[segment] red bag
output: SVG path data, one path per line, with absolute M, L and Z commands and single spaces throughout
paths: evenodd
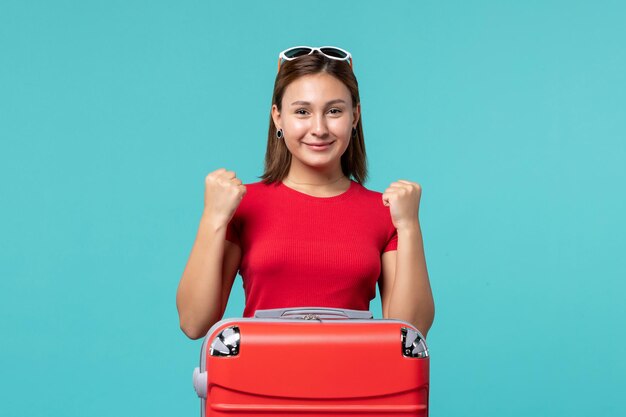
M 193 381 L 196 391 L 201 400 L 201 416 L 289 416 L 302 415 L 307 417 L 350 416 L 362 415 L 372 417 L 428 416 L 429 376 L 429 359 L 427 347 L 421 333 L 409 323 L 392 319 L 373 319 L 370 311 L 311 307 L 258 310 L 253 318 L 224 319 L 215 324 L 208 332 L 203 342 L 199 368 L 194 369 Z

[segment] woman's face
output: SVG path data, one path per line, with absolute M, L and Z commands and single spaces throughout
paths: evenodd
M 284 140 L 286 145 L 292 156 L 292 164 L 298 163 L 322 169 L 332 173 L 340 166 L 341 156 L 347 148 L 351 138 L 352 128 L 356 126 L 360 113 L 360 104 L 353 108 L 349 89 L 340 81 L 326 72 L 300 77 L 286 88 L 282 101 L 282 110 L 279 114 L 275 104 L 272 109 L 272 116 L 277 129 L 283 128 L 284 138 L 275 140 Z

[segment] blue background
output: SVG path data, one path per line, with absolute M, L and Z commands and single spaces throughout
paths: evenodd
M 191 384 L 191 372 L 198 362 L 201 341 L 188 340 L 180 330 L 174 296 L 197 230 L 203 204 L 204 176 L 219 167 L 232 168 L 245 183 L 257 181 L 262 169 L 278 51 L 294 45 L 337 45 L 352 52 L 361 93 L 363 122 L 370 166 L 368 188 L 380 191 L 399 178 L 422 184 L 421 223 L 437 313 L 431 332 L 431 416 L 616 416 L 625 414 L 625 279 L 626 79 L 626 7 L 619 1 L 455 1 L 266 2 L 192 1 L 1 1 L 0 6 L 0 350 L 0 413 L 5 416 L 198 416 L 198 402 Z M 243 292 L 239 276 L 225 315 L 242 316 Z M 376 317 L 381 317 L 379 297 L 370 306 Z

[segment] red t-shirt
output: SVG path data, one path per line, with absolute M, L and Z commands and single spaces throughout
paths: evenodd
M 245 295 L 244 317 L 253 317 L 256 310 L 289 307 L 332 307 L 368 310 L 370 302 L 376 296 L 376 285 L 381 273 L 381 256 L 383 252 L 397 249 L 397 232 L 392 222 L 389 207 L 382 204 L 382 193 L 369 190 L 355 181 L 351 181 L 350 188 L 342 194 L 331 197 L 316 197 L 296 191 L 280 182 L 269 185 L 262 182 L 245 184 L 247 191 L 228 226 L 226 239 L 240 246 L 243 252 L 238 274 L 242 276 Z

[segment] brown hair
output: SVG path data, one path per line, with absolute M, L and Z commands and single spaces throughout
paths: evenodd
M 335 77 L 346 85 L 351 95 L 353 109 L 360 101 L 357 80 L 348 62 L 331 59 L 316 52 L 315 53 L 282 63 L 280 70 L 276 76 L 272 100 L 272 105 L 276 104 L 280 113 L 283 95 L 288 85 L 300 77 L 324 72 Z M 263 174 L 260 178 L 267 184 L 281 181 L 288 173 L 292 156 L 284 142 L 276 137 L 276 129 L 270 109 L 270 115 L 267 148 L 265 158 L 265 168 Z M 353 178 L 357 183 L 364 184 L 367 179 L 367 162 L 362 125 L 362 117 L 359 117 L 356 127 L 356 135 L 351 137 L 349 144 L 341 159 L 342 171 L 347 178 Z

